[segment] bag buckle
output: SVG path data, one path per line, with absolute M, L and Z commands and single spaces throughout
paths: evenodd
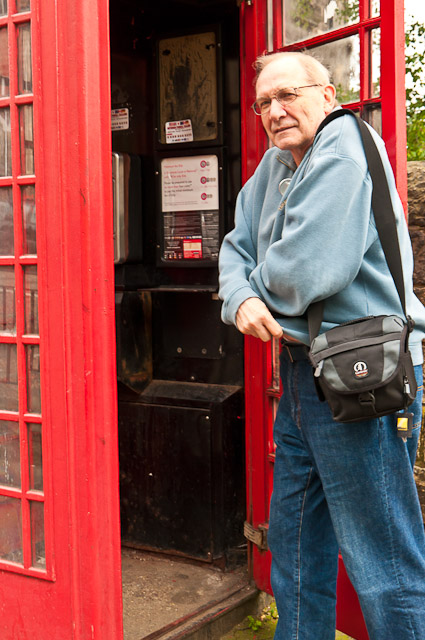
M 372 391 L 368 391 L 359 394 L 358 399 L 361 406 L 366 409 L 370 409 L 375 412 L 375 396 L 373 392 Z

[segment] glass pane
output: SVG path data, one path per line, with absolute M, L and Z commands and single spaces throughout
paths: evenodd
M 44 569 L 46 565 L 45 550 L 44 518 L 44 503 L 34 501 L 30 503 L 31 531 L 32 553 L 32 566 Z
M 4 255 L 14 256 L 14 241 L 13 218 L 13 208 L 12 187 L 4 187 L 0 189 L 0 255 Z
M 21 188 L 22 217 L 23 241 L 22 254 L 37 254 L 36 237 L 36 214 L 35 193 L 35 189 L 34 185 L 28 185 Z
M 7 27 L 0 29 L 0 97 L 7 97 L 9 94 L 9 75 L 8 52 L 8 46 Z
M 41 413 L 40 384 L 40 366 L 39 345 L 26 345 L 27 377 L 27 410 L 32 413 Z
M 43 481 L 42 458 L 42 425 L 33 423 L 28 425 L 28 433 L 29 437 L 28 442 L 29 450 L 28 454 L 29 456 L 29 483 L 30 489 L 41 491 L 43 491 Z
M 8 11 L 8 0 L 0 0 L 0 16 L 2 16 L 7 15 Z
M 20 488 L 21 483 L 20 472 L 20 450 L 19 423 L 10 421 L 0 421 L 0 484 L 13 487 Z
M 363 115 L 364 119 L 376 130 L 378 134 L 382 136 L 382 113 L 380 105 L 373 105 L 375 106 L 368 107 Z
M 18 32 L 18 93 L 21 94 L 32 93 L 32 73 L 31 50 L 31 39 L 30 22 L 20 25 L 17 30 Z
M 371 34 L 372 46 L 371 67 L 372 65 L 371 74 L 371 97 L 380 97 L 380 88 L 381 66 L 381 51 L 380 44 L 381 36 L 380 29 L 374 29 Z
M 0 496 L 0 520 L 1 524 L 0 531 L 0 559 L 23 564 L 22 538 L 22 526 L 21 503 L 19 499 L 4 496 Z
M 380 14 L 380 0 L 371 0 L 371 16 L 374 17 L 379 16 Z
M 18 411 L 18 390 L 17 367 L 17 347 L 13 344 L 0 344 L 0 410 Z
M 9 108 L 0 108 L 0 176 L 11 176 L 12 174 L 11 140 L 11 133 L 10 112 Z
M 32 105 L 25 105 L 20 107 L 19 108 L 19 119 L 20 141 L 20 170 L 22 175 L 34 174 L 34 150 L 33 127 L 33 109 Z
M 31 4 L 30 0 L 16 0 L 16 9 L 18 13 L 29 11 L 31 8 Z
M 24 307 L 25 323 L 25 334 L 32 334 L 39 335 L 38 306 L 38 296 L 37 273 L 37 267 L 32 265 L 23 267 L 24 273 L 24 295 L 25 303 Z
M 15 294 L 15 290 L 14 267 L 10 266 L 0 266 L 0 333 L 12 335 L 16 334 Z
M 315 57 L 321 61 L 331 71 L 331 78 L 337 89 L 337 98 L 341 104 L 346 104 L 360 100 L 360 44 L 359 35 L 354 36 L 316 47 L 311 50 Z
M 358 22 L 359 18 L 359 0 L 322 0 L 314 3 L 309 0 L 284 0 L 285 23 L 284 44 L 286 45 L 303 40 Z

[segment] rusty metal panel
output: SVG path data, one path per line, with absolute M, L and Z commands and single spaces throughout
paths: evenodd
M 204 32 L 159 40 L 158 60 L 159 76 L 159 142 L 166 144 L 165 123 L 170 122 L 190 119 L 193 132 L 193 141 L 209 141 L 218 138 L 217 64 L 217 37 L 214 31 Z

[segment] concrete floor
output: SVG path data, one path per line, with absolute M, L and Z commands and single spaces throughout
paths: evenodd
M 196 565 L 175 559 L 170 559 L 123 547 L 122 554 L 122 569 L 124 620 L 124 640 L 140 640 L 150 635 L 151 639 L 181 629 L 188 618 L 205 614 L 221 603 L 225 603 L 235 594 L 243 593 L 248 587 L 247 567 L 243 567 L 227 572 L 205 565 Z

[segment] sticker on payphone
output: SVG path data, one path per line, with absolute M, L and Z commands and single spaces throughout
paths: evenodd
M 219 249 L 219 211 L 197 212 L 177 212 L 164 214 L 163 223 L 163 259 L 173 261 L 184 260 L 217 260 Z
M 176 261 L 181 260 L 217 260 L 219 248 L 219 174 L 218 157 L 214 155 L 201 155 L 197 156 L 175 157 L 161 159 L 161 179 L 163 226 L 163 259 Z
M 189 142 L 193 142 L 193 135 L 192 124 L 190 119 L 179 121 L 165 122 L 166 142 L 167 144 L 176 143 Z
M 206 210 L 214 210 L 219 209 L 218 168 L 218 157 L 214 155 L 177 157 L 161 159 L 162 212 Z
M 125 130 L 129 129 L 129 121 L 130 123 L 129 114 L 129 108 L 118 108 L 111 110 L 111 130 L 114 131 Z
M 198 259 L 202 258 L 202 238 L 188 238 L 190 239 L 185 238 L 183 241 L 183 259 Z

